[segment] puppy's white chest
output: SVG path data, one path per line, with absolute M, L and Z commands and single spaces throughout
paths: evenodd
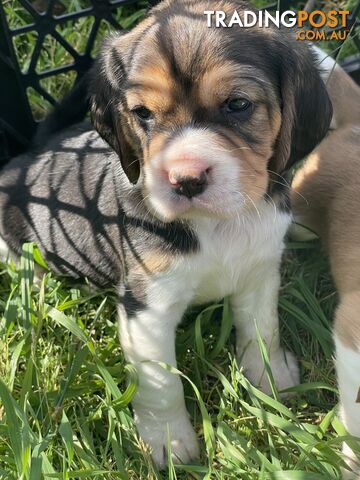
M 195 254 L 180 258 L 172 268 L 153 279 L 149 292 L 151 304 L 167 306 L 179 304 L 199 304 L 217 300 L 234 293 L 248 289 L 254 289 L 261 280 L 265 269 L 269 266 L 269 262 L 280 262 L 283 246 L 283 240 L 292 218 L 288 213 L 276 211 L 273 205 L 269 205 L 265 202 L 258 207 L 257 212 L 249 211 L 245 212 L 235 219 L 222 221 L 206 218 L 199 220 L 195 227 L 200 244 L 200 250 Z
M 235 292 L 243 289 L 261 274 L 269 261 L 280 258 L 283 248 L 283 240 L 290 222 L 290 217 L 287 213 L 276 211 L 273 206 L 263 203 L 256 212 L 252 211 L 247 212 L 233 220 L 215 223 L 211 220 L 207 219 L 199 226 L 198 231 L 200 242 L 200 252 L 193 265 L 194 274 L 198 281 L 194 293 L 193 302 L 200 303 L 220 299 Z

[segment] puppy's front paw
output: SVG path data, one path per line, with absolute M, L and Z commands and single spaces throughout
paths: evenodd
M 300 380 L 299 370 L 296 358 L 291 352 L 280 349 L 278 351 L 274 352 L 270 355 L 270 365 L 276 386 L 279 391 L 299 384 Z M 244 367 L 244 373 L 254 385 L 259 387 L 266 394 L 271 395 L 272 393 L 271 386 L 259 353 L 257 356 L 246 354 L 241 363 Z M 283 393 L 282 397 L 290 396 L 291 394 Z
M 196 434 L 192 426 L 187 412 L 186 411 L 181 414 L 178 414 L 174 417 L 169 419 L 150 417 L 149 415 L 135 414 L 135 419 L 140 436 L 152 449 L 152 456 L 155 463 L 160 469 L 165 468 L 168 462 L 168 440 L 170 437 L 170 444 L 172 460 L 176 464 L 187 464 L 199 458 L 200 451 Z
M 270 363 L 276 385 L 279 390 L 283 390 L 294 386 L 300 384 L 300 376 L 298 364 L 297 359 L 292 352 L 285 350 L 281 349 L 278 351 L 278 355 L 275 355 L 274 358 L 270 358 Z M 282 396 L 283 398 L 292 394 L 283 393 Z

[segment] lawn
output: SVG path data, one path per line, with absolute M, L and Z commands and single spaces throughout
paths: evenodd
M 136 373 L 124 361 L 117 335 L 114 291 L 91 291 L 85 282 L 78 283 L 46 273 L 41 281 L 34 282 L 34 260 L 42 262 L 34 245 L 25 245 L 20 265 L 1 265 L 0 288 L 0 479 L 128 479 L 132 480 L 173 479 L 237 479 L 326 480 L 340 478 L 341 458 L 341 437 L 346 433 L 336 415 L 337 393 L 333 362 L 331 323 L 337 300 L 326 258 L 317 242 L 302 244 L 289 241 L 282 267 L 283 278 L 279 306 L 283 343 L 296 354 L 300 363 L 302 384 L 294 389 L 296 394 L 286 402 L 268 397 L 250 385 L 234 358 L 234 339 L 228 302 L 189 312 L 178 332 L 177 345 L 179 369 L 183 377 L 188 407 L 201 443 L 201 462 L 190 466 L 168 466 L 167 472 L 158 472 L 152 463 L 149 450 L 139 439 L 132 420 L 130 402 L 136 390 Z M 61 64 L 66 60 L 50 43 L 43 54 L 44 68 Z M 27 22 L 16 1 L 5 1 L 12 22 Z M 23 67 L 33 46 L 29 37 L 16 47 Z M 138 10 L 119 11 L 119 18 L 127 27 L 139 18 Z M 30 98 L 34 109 L 40 117 L 48 106 L 36 95 Z M 80 29 L 68 26 L 67 38 L 75 45 L 76 38 L 81 48 Z M 49 81 L 48 89 L 58 92 L 61 80 Z M 82 7 L 82 2 L 68 2 L 70 10 Z M 68 88 L 70 80 L 64 80 L 62 93 Z
M 300 362 L 302 383 L 294 397 L 285 403 L 274 400 L 253 388 L 247 381 L 234 359 L 234 341 L 230 314 L 226 302 L 198 312 L 190 312 L 179 331 L 177 343 L 179 369 L 183 373 L 188 405 L 202 445 L 202 460 L 198 465 L 179 467 L 170 466 L 166 473 L 159 473 L 152 464 L 149 451 L 136 435 L 129 404 L 136 388 L 136 373 L 126 367 L 117 337 L 115 305 L 113 291 L 91 292 L 85 283 L 79 285 L 47 273 L 41 283 L 33 283 L 33 246 L 26 244 L 19 269 L 10 264 L 2 267 L 0 290 L 2 317 L 0 325 L 0 395 L 2 402 L 0 409 L 0 478 L 9 479 L 71 478 L 128 479 L 199 479 L 204 477 L 218 479 L 325 479 L 340 478 L 339 436 L 345 432 L 336 416 L 336 389 L 332 359 L 331 320 L 336 298 L 329 276 L 326 260 L 319 250 L 319 244 L 289 244 L 283 265 L 283 284 L 280 301 L 280 314 L 284 344 L 296 353 Z M 130 373 L 130 383 L 126 382 L 126 375 Z

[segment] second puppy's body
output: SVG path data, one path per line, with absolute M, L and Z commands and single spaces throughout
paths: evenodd
M 304 165 L 297 173 L 293 182 L 292 204 L 296 221 L 307 227 L 320 236 L 329 255 L 332 273 L 339 295 L 340 301 L 335 315 L 334 336 L 336 351 L 336 358 L 335 362 L 339 386 L 341 415 L 343 422 L 349 433 L 360 439 L 360 194 L 360 89 L 333 60 L 318 51 L 319 60 L 331 99 L 334 106 L 333 128 L 335 128 L 307 159 Z M 354 472 L 345 472 L 344 479 L 360 479 L 360 459 L 345 443 L 344 450 L 344 458 Z M 298 239 L 305 239 L 314 236 L 296 227 L 295 231 Z

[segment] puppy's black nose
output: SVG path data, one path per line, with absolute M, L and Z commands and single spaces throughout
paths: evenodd
M 175 190 L 178 194 L 186 197 L 190 199 L 194 197 L 203 193 L 206 188 L 207 184 L 207 176 L 206 172 L 202 172 L 199 176 L 191 176 L 177 177 L 176 180 Z

